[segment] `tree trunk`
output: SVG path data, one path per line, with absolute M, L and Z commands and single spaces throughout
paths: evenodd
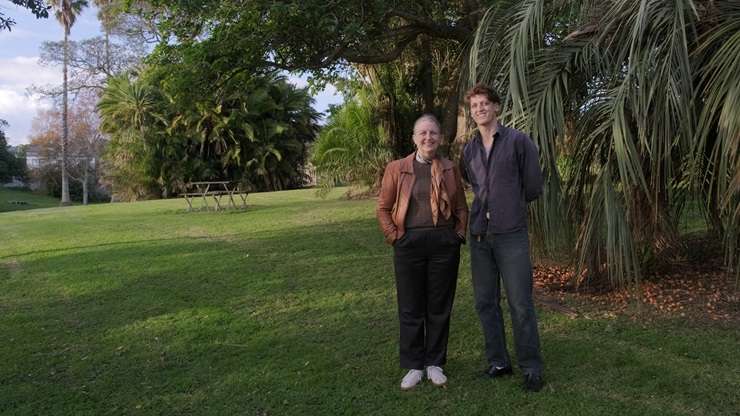
M 428 37 L 424 36 L 421 40 L 420 75 L 420 83 L 423 102 L 423 113 L 433 113 L 435 108 L 434 101 L 433 67 L 430 41 Z
M 264 172 L 262 176 L 265 184 L 266 189 L 264 190 L 269 191 L 274 191 L 274 189 L 271 180 L 269 171 L 265 168 L 264 167 Z
M 68 39 L 69 33 L 69 28 L 65 26 L 64 35 L 64 48 L 63 71 L 63 127 L 61 149 L 61 172 L 62 174 L 61 205 L 66 205 L 70 204 L 69 187 L 67 171 L 67 154 L 68 132 L 68 71 L 69 49 L 69 43 Z
M 458 123 L 462 110 L 460 99 L 460 95 L 457 87 L 459 82 L 459 71 L 455 71 L 448 81 L 448 85 L 445 86 L 446 96 L 444 102 L 442 123 L 443 129 L 443 136 L 448 147 L 448 153 L 450 157 L 455 157 L 461 149 L 457 149 L 457 144 L 461 141 L 458 137 Z
M 400 135 L 397 110 L 396 109 L 396 99 L 395 94 L 392 92 L 384 92 L 380 99 L 383 100 L 387 100 L 387 106 L 379 111 L 379 116 L 380 122 L 388 140 L 393 154 L 392 157 L 395 159 L 404 156 L 402 151 L 403 145 Z
M 89 188 L 88 190 L 89 172 L 89 159 L 85 158 L 83 177 L 82 181 L 83 193 L 83 205 L 87 205 L 88 203 L 88 196 Z
M 113 72 L 110 61 L 110 53 L 109 30 L 107 26 L 108 25 L 105 25 L 105 31 L 104 35 L 105 45 L 105 63 L 106 67 L 105 71 L 108 76 L 112 76 Z
M 677 221 L 672 217 L 669 206 L 664 190 L 652 198 L 637 189 L 633 190 L 634 200 L 630 203 L 632 212 L 631 219 L 631 226 L 636 242 L 644 247 L 648 246 L 653 258 L 649 263 L 644 265 L 660 268 L 665 265 L 685 261 L 685 249 L 678 230 Z

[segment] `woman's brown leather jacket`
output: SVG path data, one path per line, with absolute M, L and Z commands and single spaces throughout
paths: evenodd
M 415 179 L 413 164 L 415 153 L 411 153 L 408 157 L 390 162 L 386 167 L 378 199 L 376 213 L 380 227 L 384 234 L 386 243 L 392 244 L 405 233 L 404 223 Z M 442 165 L 443 177 L 443 182 L 451 203 L 451 213 L 454 220 L 454 228 L 458 235 L 465 236 L 468 216 L 468 208 L 462 183 L 460 172 L 453 162 L 445 158 L 439 158 Z

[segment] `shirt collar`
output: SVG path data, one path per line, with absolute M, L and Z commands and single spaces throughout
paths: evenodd
M 506 127 L 499 122 L 497 122 L 497 129 L 495 134 L 494 132 L 494 139 L 497 139 L 503 136 L 504 136 L 505 131 Z M 478 141 L 478 142 L 482 147 L 482 136 L 480 132 L 480 130 L 476 130 L 475 133 L 474 140 Z
M 432 162 L 432 160 L 428 160 L 423 158 L 418 151 L 416 152 L 415 153 L 415 160 L 420 163 L 425 164 L 431 164 Z

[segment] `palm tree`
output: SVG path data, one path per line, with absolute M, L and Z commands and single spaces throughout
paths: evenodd
M 61 170 L 62 172 L 62 187 L 61 204 L 65 205 L 70 203 L 68 177 L 66 168 L 67 166 L 67 151 L 68 135 L 69 131 L 68 126 L 68 73 L 69 51 L 69 39 L 70 30 L 82 9 L 88 5 L 87 0 L 52 0 L 50 3 L 55 12 L 55 16 L 64 29 L 64 50 L 63 73 L 63 113 L 62 156 Z
M 241 159 L 247 172 L 262 180 L 266 189 L 279 190 L 301 185 L 307 145 L 316 137 L 318 114 L 311 107 L 313 100 L 306 89 L 299 89 L 288 83 L 285 77 L 272 74 L 252 81 L 253 88 L 245 99 L 244 111 L 240 115 L 250 126 L 248 134 L 238 134 L 248 139 L 241 148 Z
M 115 23 L 115 17 L 114 12 L 115 4 L 113 0 L 93 0 L 94 5 L 98 8 L 98 20 L 101 22 L 104 33 L 105 55 L 105 73 L 112 73 L 110 57 L 110 35 L 112 27 Z
M 155 112 L 155 101 L 152 90 L 142 83 L 131 80 L 128 75 L 122 74 L 110 78 L 103 94 L 98 104 L 98 109 L 101 116 L 101 127 L 103 131 L 126 131 L 131 141 L 143 141 L 143 136 L 146 126 L 158 117 Z
M 724 237 L 728 264 L 737 267 L 740 227 L 740 118 L 736 110 L 740 97 L 740 3 L 732 0 L 680 0 L 662 1 L 632 0 L 571 2 L 538 0 L 501 1 L 488 10 L 478 29 L 470 57 L 468 82 L 485 81 L 506 92 L 504 119 L 529 132 L 539 146 L 548 181 L 544 197 L 535 210 L 535 223 L 545 237 L 567 235 L 557 229 L 560 224 L 578 224 L 573 230 L 582 278 L 604 276 L 615 286 L 637 279 L 648 263 L 681 257 L 682 244 L 677 226 L 681 210 L 689 200 L 700 199 L 716 231 Z
M 100 129 L 112 137 L 106 158 L 110 165 L 109 174 L 113 178 L 114 192 L 115 196 L 133 200 L 149 193 L 152 184 L 147 165 L 147 131 L 164 131 L 167 127 L 158 114 L 153 91 L 145 84 L 131 80 L 127 74 L 121 74 L 108 79 L 106 87 L 97 106 L 101 120 Z
M 350 100 L 346 101 L 340 109 L 329 117 L 327 124 L 322 130 L 312 148 L 312 162 L 315 166 L 319 177 L 319 183 L 325 192 L 338 183 L 361 184 L 377 190 L 384 167 L 392 158 L 391 146 L 387 141 L 384 128 L 379 125 L 377 111 L 369 92 L 361 90 Z

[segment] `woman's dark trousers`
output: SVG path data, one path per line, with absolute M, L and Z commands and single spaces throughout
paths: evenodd
M 437 228 L 409 229 L 394 245 L 394 261 L 397 289 L 398 310 L 400 325 L 400 364 L 403 369 L 422 369 L 426 366 L 443 366 L 446 362 L 450 318 L 457 281 L 460 256 L 460 240 L 452 228 Z

